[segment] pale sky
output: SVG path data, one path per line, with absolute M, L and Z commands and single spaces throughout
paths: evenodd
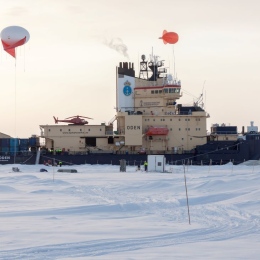
M 260 2 L 256 0 L 195 0 L 167 0 L 163 1 L 145 0 L 126 1 L 122 0 L 72 0 L 0 0 L 0 32 L 7 26 L 15 25 L 23 27 L 30 32 L 30 41 L 17 49 L 16 71 L 15 67 L 15 59 L 0 48 L 0 132 L 16 137 L 25 138 L 40 133 L 39 125 L 54 124 L 53 116 L 63 119 L 70 116 L 79 115 L 95 118 L 89 121 L 90 125 L 109 121 L 115 115 L 116 97 L 116 67 L 120 61 L 134 62 L 136 71 L 139 69 L 138 63 L 142 54 L 149 55 L 152 51 L 162 59 L 173 71 L 173 45 L 165 45 L 158 39 L 164 29 L 178 33 L 179 41 L 174 46 L 176 74 L 182 82 L 184 97 L 178 102 L 185 104 L 192 103 L 203 91 L 206 110 L 211 116 L 208 120 L 208 131 L 213 123 L 224 123 L 238 126 L 239 131 L 253 120 L 260 128 L 259 108 L 260 88 Z M 109 48 L 105 43 L 112 41 L 124 44 L 127 49 L 125 53 Z

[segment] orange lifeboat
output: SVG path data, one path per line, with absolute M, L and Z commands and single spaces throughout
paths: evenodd
M 149 127 L 146 133 L 147 136 L 158 135 L 167 135 L 169 131 L 169 129 L 165 127 Z

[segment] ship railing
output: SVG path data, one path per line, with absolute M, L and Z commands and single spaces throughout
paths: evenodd
M 155 111 L 149 112 L 144 112 L 143 115 L 161 116 L 169 115 L 167 116 L 176 115 L 192 115 L 192 111 L 184 111 L 180 112 L 177 110 L 173 111 L 169 111 L 161 112 L 153 112 Z
M 113 135 L 113 131 L 106 131 L 105 134 L 108 135 Z
M 125 133 L 125 128 L 123 127 L 119 128 L 116 130 L 118 131 L 114 131 L 114 134 L 117 135 L 124 135 Z
M 0 152 L 0 156 L 15 156 L 13 155 L 20 156 L 29 156 L 35 154 L 35 152 L 29 151 L 20 151 L 12 152 L 8 151 L 10 152 Z
M 218 131 L 216 132 L 212 132 L 210 133 L 217 136 L 218 135 L 223 135 L 228 134 L 237 135 L 239 134 L 235 131 Z

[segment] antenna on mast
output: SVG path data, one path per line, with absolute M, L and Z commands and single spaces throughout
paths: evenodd
M 174 44 L 173 47 L 173 60 L 174 74 L 174 81 L 176 79 L 175 68 L 175 57 L 174 48 Z

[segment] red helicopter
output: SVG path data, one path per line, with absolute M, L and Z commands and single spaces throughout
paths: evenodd
M 82 125 L 89 124 L 87 123 L 89 122 L 82 118 L 92 119 L 94 118 L 84 117 L 86 116 L 82 116 L 76 115 L 78 116 L 73 116 L 66 118 L 63 120 L 58 120 L 58 118 L 56 118 L 53 116 L 54 119 L 56 124 L 59 122 L 63 122 L 70 123 L 76 125 Z

